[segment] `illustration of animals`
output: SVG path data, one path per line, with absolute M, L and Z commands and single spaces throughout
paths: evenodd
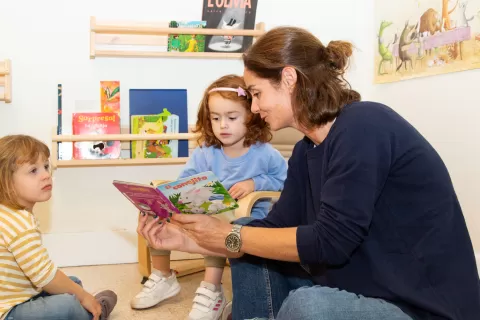
M 431 35 L 433 35 L 436 33 L 441 31 L 442 23 L 442 21 L 439 14 L 435 9 L 431 8 L 427 9 L 420 18 L 419 25 L 419 33 L 424 34 L 427 32 Z
M 213 193 L 214 187 L 204 187 L 202 188 L 195 188 L 185 191 L 181 192 L 178 200 L 178 204 L 184 204 L 187 211 L 194 213 L 203 213 L 214 214 L 227 207 L 223 202 L 224 196 Z
M 137 141 L 135 151 L 137 158 L 156 158 L 171 157 L 171 150 L 168 145 L 170 141 L 168 140 L 149 140 L 145 141 Z M 166 133 L 167 127 L 160 116 L 157 121 L 153 122 L 149 121 L 139 121 L 139 130 L 138 134 L 151 134 Z
M 468 1 L 464 1 L 464 2 L 459 3 L 457 12 L 456 27 L 469 27 L 469 22 L 473 20 L 475 16 L 472 15 L 469 19 L 468 17 L 467 19 L 466 12 Z
M 206 187 L 202 188 L 195 188 L 181 192 L 180 197 L 178 203 L 182 204 L 189 204 L 194 207 L 199 207 L 206 202 L 208 202 L 213 195 L 213 188 L 209 187 Z
M 393 70 L 393 55 L 389 47 L 396 42 L 397 38 L 395 36 L 393 43 L 389 43 L 388 45 L 385 45 L 384 42 L 383 34 L 385 29 L 391 25 L 392 25 L 392 22 L 386 21 L 382 21 L 380 25 L 380 27 L 378 37 L 378 48 L 381 59 L 379 63 L 378 69 L 378 73 L 379 75 L 386 74 L 386 72 L 382 72 L 382 67 L 383 65 L 383 70 L 385 70 L 384 63 L 389 61 Z
M 449 0 L 442 0 L 442 18 L 444 29 L 444 30 L 448 30 L 446 31 L 453 29 L 452 25 L 451 24 L 450 14 L 455 10 L 459 2 L 459 0 L 457 0 L 453 8 L 449 10 Z
M 223 202 L 222 200 L 212 200 L 211 203 L 208 208 L 208 212 L 209 214 L 216 213 L 221 210 L 226 208 L 227 207 Z
M 406 71 L 407 69 L 407 63 L 409 60 L 412 71 L 413 67 L 412 56 L 410 52 L 410 46 L 417 36 L 416 30 L 418 26 L 418 22 L 416 25 L 410 25 L 408 20 L 407 20 L 404 28 L 401 34 L 399 41 L 399 57 L 401 62 L 397 67 L 396 71 L 398 71 L 403 65 Z

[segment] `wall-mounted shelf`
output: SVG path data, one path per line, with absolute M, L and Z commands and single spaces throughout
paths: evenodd
M 4 86 L 4 92 L 0 94 L 0 101 L 4 101 L 6 103 L 11 103 L 12 99 L 11 92 L 11 62 L 9 59 L 2 61 L 0 61 L 0 86 Z
M 115 159 L 73 160 L 60 160 L 57 158 L 58 150 L 58 142 L 62 142 L 99 141 L 134 141 L 157 140 L 196 140 L 199 135 L 191 133 L 167 134 L 150 134 L 146 135 L 138 134 L 117 134 L 95 135 L 56 135 L 56 128 L 53 129 L 51 156 L 51 165 L 52 169 L 72 167 L 94 167 L 117 166 L 171 165 L 174 164 L 185 164 L 189 157 L 169 158 L 158 158 L 142 159 L 132 158 Z
M 241 58 L 242 53 L 204 52 L 171 52 L 147 50 L 127 50 L 119 48 L 106 50 L 98 49 L 98 45 L 143 46 L 166 47 L 168 42 L 168 35 L 173 34 L 183 34 L 224 35 L 226 31 L 221 29 L 193 28 L 168 28 L 168 22 L 163 22 L 147 24 L 129 23 L 97 23 L 96 17 L 90 17 L 90 58 L 94 59 L 97 57 L 160 57 L 193 58 L 211 58 L 234 59 Z M 253 36 L 254 40 L 265 33 L 265 26 L 263 22 L 256 24 L 255 30 L 229 30 L 227 35 L 238 36 Z

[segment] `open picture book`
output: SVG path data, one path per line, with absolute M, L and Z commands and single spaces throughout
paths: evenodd
M 238 207 L 238 203 L 233 199 L 226 189 L 220 182 L 213 172 L 209 171 L 163 184 L 157 186 L 114 180 L 113 185 L 130 201 L 141 211 L 152 216 L 158 216 L 161 218 L 169 218 L 173 213 L 194 214 L 192 213 L 214 215 L 232 211 Z

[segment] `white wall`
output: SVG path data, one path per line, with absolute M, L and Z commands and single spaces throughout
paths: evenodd
M 201 19 L 202 0 L 165 1 L 141 0 L 64 1 L 58 0 L 42 1 L 3 1 L 0 13 L 0 59 L 12 58 L 13 80 L 13 104 L 0 104 L 0 136 L 12 133 L 27 133 L 49 142 L 52 127 L 56 125 L 56 85 L 63 83 L 65 123 L 70 121 L 69 115 L 80 105 L 99 104 L 99 80 L 121 80 L 122 114 L 128 114 L 128 88 L 184 88 L 188 89 L 189 123 L 195 123 L 197 104 L 205 87 L 214 79 L 226 73 L 241 73 L 243 68 L 240 60 L 176 59 L 119 59 L 105 58 L 89 59 L 89 17 L 146 21 Z M 259 0 L 257 22 L 264 21 L 268 29 L 278 25 L 293 25 L 307 28 L 325 42 L 335 39 L 350 40 L 357 47 L 349 79 L 353 87 L 360 91 L 365 99 L 375 99 L 391 105 L 415 125 L 437 148 L 449 167 L 461 200 L 477 250 L 480 250 L 480 221 L 475 220 L 475 211 L 480 205 L 473 183 L 480 177 L 479 169 L 473 164 L 479 157 L 476 140 L 480 132 L 472 127 L 480 112 L 475 107 L 478 103 L 473 90 L 473 78 L 480 75 L 475 71 L 387 85 L 373 86 L 373 60 L 375 35 L 373 23 L 373 0 L 295 0 Z M 153 179 L 174 179 L 180 170 L 180 166 L 153 166 L 149 167 L 88 168 L 60 169 L 55 172 L 55 190 L 51 201 L 38 207 L 38 212 L 47 245 L 53 258 L 61 265 L 75 265 L 136 262 L 136 210 L 110 185 L 113 179 L 147 182 Z M 418 88 L 422 92 L 415 97 L 411 92 Z M 447 91 L 452 93 L 454 98 L 446 98 Z M 80 193 L 79 188 L 88 190 Z

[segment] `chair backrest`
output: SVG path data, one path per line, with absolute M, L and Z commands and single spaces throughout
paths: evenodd
M 283 156 L 288 159 L 291 155 L 294 147 L 296 143 L 304 137 L 304 135 L 295 129 L 291 128 L 286 128 L 276 131 L 272 132 L 273 137 L 270 142 L 274 148 L 280 151 Z M 189 153 L 193 152 L 193 151 L 198 145 L 197 140 L 189 140 Z M 193 128 L 191 125 L 190 130 Z

